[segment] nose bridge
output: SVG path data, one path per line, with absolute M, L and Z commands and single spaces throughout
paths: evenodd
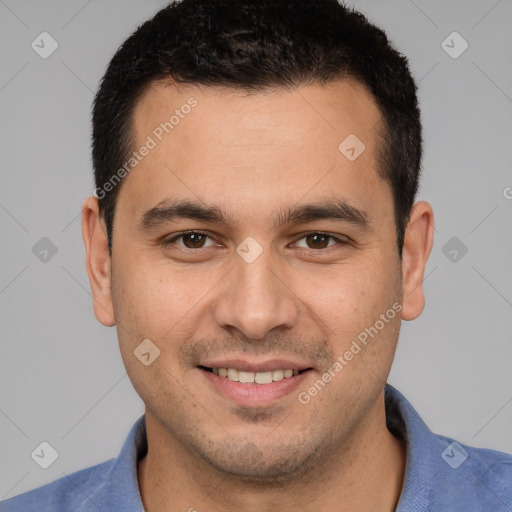
M 298 313 L 296 299 L 292 291 L 285 285 L 283 277 L 279 277 L 279 267 L 273 257 L 269 248 L 257 247 L 252 240 L 242 242 L 237 249 L 237 254 L 233 255 L 234 269 L 226 277 L 227 281 L 223 287 L 215 303 L 214 314 L 217 324 L 222 327 L 232 326 L 240 330 L 248 337 L 254 339 L 261 339 L 271 330 L 277 327 L 291 327 L 295 323 Z

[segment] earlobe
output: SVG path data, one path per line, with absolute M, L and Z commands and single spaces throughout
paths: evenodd
M 86 252 L 86 267 L 90 283 L 93 300 L 94 313 L 98 321 L 106 326 L 110 326 L 115 325 L 115 322 L 111 292 L 111 259 L 109 254 L 105 223 L 99 210 L 98 199 L 92 195 L 84 201 L 82 208 L 82 234 Z
M 423 283 L 425 267 L 433 245 L 434 219 L 432 207 L 426 201 L 421 201 L 414 204 L 411 213 L 410 220 L 406 228 L 402 257 L 403 299 L 402 320 L 412 320 L 418 317 L 424 309 L 425 301 L 423 290 Z

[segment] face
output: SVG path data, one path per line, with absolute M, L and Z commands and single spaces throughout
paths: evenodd
M 89 249 L 103 265 L 103 278 L 92 280 L 97 317 L 105 324 L 116 323 L 122 356 L 131 382 L 145 403 L 147 420 L 167 444 L 220 470 L 243 477 L 282 478 L 309 470 L 345 445 L 359 426 L 373 422 L 392 361 L 406 301 L 403 283 L 422 272 L 425 258 L 414 260 L 405 249 L 405 271 L 398 257 L 391 188 L 378 174 L 377 155 L 381 118 L 372 96 L 358 83 L 346 80 L 323 87 L 319 85 L 247 95 L 224 89 L 152 85 L 134 111 L 135 147 L 153 146 L 124 179 L 116 205 L 112 260 L 107 260 L 104 230 L 97 230 Z M 134 355 L 143 339 L 146 364 Z M 176 113 L 172 128 L 160 126 Z

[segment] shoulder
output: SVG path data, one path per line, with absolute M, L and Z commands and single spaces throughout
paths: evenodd
M 388 385 L 386 389 L 386 411 L 388 428 L 396 435 L 404 440 L 407 446 L 407 457 L 404 484 L 397 512 L 406 512 L 410 510 L 437 511 L 507 512 L 512 511 L 512 455 L 495 450 L 472 447 L 449 437 L 433 433 L 427 426 L 413 407 L 400 392 Z
M 476 510 L 492 510 L 488 507 L 493 504 L 493 511 L 512 510 L 512 455 L 495 450 L 471 447 L 444 436 L 434 435 L 443 449 L 441 456 L 443 463 L 437 476 L 435 490 L 440 492 L 434 492 L 433 501 L 442 501 L 442 496 L 450 494 L 456 496 L 460 503 L 471 505 Z
M 109 476 L 115 460 L 115 458 L 100 464 L 84 469 L 63 477 L 53 482 L 9 499 L 0 503 L 0 512 L 66 512 L 70 511 L 77 512 L 96 511 L 101 508 L 102 496 L 106 484 L 109 480 Z
M 125 441 L 118 457 L 60 478 L 53 482 L 0 503 L 0 512 L 96 512 L 100 511 L 105 512 L 141 512 L 143 508 L 138 488 L 137 473 L 137 464 L 147 451 L 147 442 L 145 424 L 145 417 L 143 414 L 132 427 Z

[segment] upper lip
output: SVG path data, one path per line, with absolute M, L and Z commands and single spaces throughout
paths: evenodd
M 311 368 L 311 366 L 306 363 L 282 359 L 278 359 L 264 360 L 260 362 L 251 362 L 241 359 L 230 359 L 228 360 L 209 361 L 203 362 L 198 366 L 204 366 L 210 368 L 231 368 L 249 372 L 263 372 L 267 371 L 292 369 L 301 370 Z

